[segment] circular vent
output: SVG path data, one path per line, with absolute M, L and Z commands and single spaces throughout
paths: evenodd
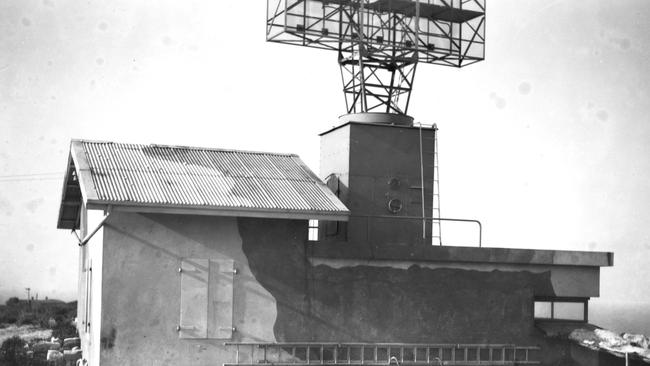
M 391 213 L 395 214 L 400 212 L 401 211 L 403 207 L 403 202 L 399 199 L 395 198 L 388 201 L 388 209 Z

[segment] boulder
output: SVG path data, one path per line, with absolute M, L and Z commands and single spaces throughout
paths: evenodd
M 72 349 L 72 348 L 80 346 L 80 338 L 76 337 L 72 338 L 68 338 L 64 339 L 63 344 L 63 348 L 66 349 Z
M 41 343 L 37 343 L 32 346 L 32 350 L 36 353 L 44 353 L 50 350 L 60 350 L 61 346 L 59 343 L 53 342 L 39 342 Z
M 48 350 L 46 360 L 49 361 L 56 361 L 63 358 L 63 354 L 60 352 L 56 350 Z
M 72 351 L 70 350 L 64 350 L 63 353 L 64 358 L 66 361 L 66 365 L 75 365 L 77 360 L 81 359 L 82 355 L 82 354 L 81 350 Z
M 572 332 L 569 337 L 572 340 L 577 342 L 583 346 L 596 350 L 603 350 L 620 357 L 625 357 L 625 355 L 636 355 L 649 361 L 650 351 L 647 346 L 650 342 L 644 335 L 624 333 L 623 335 L 618 335 L 617 333 L 603 329 L 594 329 L 593 332 L 585 329 L 577 329 Z
M 645 336 L 641 334 L 637 334 L 625 333 L 622 336 L 623 340 L 624 339 L 632 345 L 646 349 L 648 349 L 650 344 L 650 340 Z
M 600 345 L 601 347 L 605 346 L 610 347 L 620 347 L 627 344 L 626 340 L 624 339 L 616 333 L 608 330 L 602 329 L 595 329 L 594 332 L 600 340 Z

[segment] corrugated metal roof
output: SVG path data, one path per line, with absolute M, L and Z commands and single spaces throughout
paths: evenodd
M 298 214 L 308 218 L 317 218 L 321 216 L 348 216 L 348 210 L 329 189 L 296 155 L 176 146 L 146 145 L 88 141 L 72 141 L 71 152 L 77 170 L 84 199 L 89 204 L 102 204 L 155 207 L 172 207 L 258 211 L 269 213 L 277 212 Z

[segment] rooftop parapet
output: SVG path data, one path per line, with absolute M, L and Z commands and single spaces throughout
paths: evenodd
M 481 264 L 537 265 L 550 266 L 606 267 L 613 266 L 613 252 L 597 252 L 529 249 L 444 246 L 420 245 L 413 246 L 393 245 L 368 243 L 356 245 L 350 242 L 315 242 L 310 249 L 313 257 L 336 259 L 374 260 L 433 262 L 447 262 Z

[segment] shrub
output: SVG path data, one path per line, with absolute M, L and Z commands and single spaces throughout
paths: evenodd
M 52 329 L 52 337 L 63 339 L 67 338 L 78 337 L 78 333 L 76 327 L 69 322 L 60 322 Z
M 0 359 L 4 361 L 8 365 L 19 365 L 24 364 L 26 360 L 26 356 L 25 341 L 18 336 L 14 336 L 5 340 L 0 347 Z
M 19 311 L 15 308 L 11 308 L 7 306 L 0 306 L 0 324 L 11 324 L 15 323 L 18 319 L 18 315 Z
M 34 313 L 23 310 L 21 310 L 18 315 L 16 322 L 17 325 L 27 325 L 25 324 L 34 325 L 39 325 L 39 321 Z
M 11 297 L 6 301 L 6 305 L 9 306 L 15 306 L 20 304 L 20 300 L 16 297 Z

